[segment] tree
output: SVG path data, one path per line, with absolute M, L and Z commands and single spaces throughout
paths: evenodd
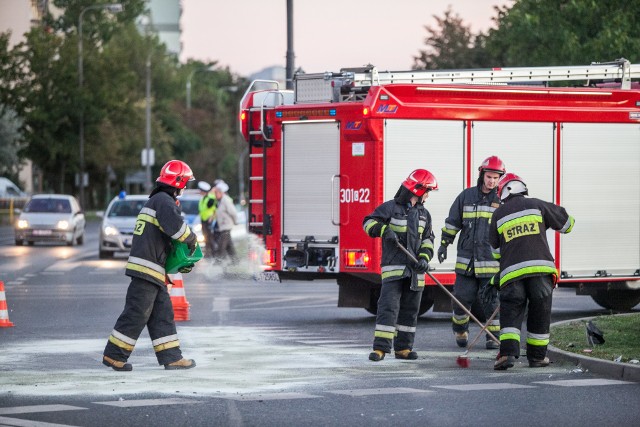
M 20 161 L 18 153 L 21 146 L 21 135 L 20 131 L 21 123 L 15 112 L 0 105 L 0 175 L 15 178 L 18 172 L 17 167 Z
M 437 28 L 425 26 L 426 30 L 429 34 L 424 41 L 428 48 L 420 51 L 419 55 L 414 58 L 414 69 L 440 69 L 473 68 L 486 66 L 483 50 L 483 35 L 476 36 L 471 33 L 470 26 L 465 25 L 458 14 L 453 14 L 450 6 L 445 12 L 443 18 L 433 15 L 437 23 Z
M 623 57 L 633 62 L 640 60 L 640 36 L 637 31 L 637 24 L 640 20 L 640 2 L 630 2 L 622 0 L 599 1 L 595 0 L 519 0 L 510 7 L 497 8 L 496 28 L 489 31 L 486 41 L 486 49 L 489 55 L 497 61 L 496 66 L 530 66 L 582 64 L 588 64 L 594 61 L 609 61 Z

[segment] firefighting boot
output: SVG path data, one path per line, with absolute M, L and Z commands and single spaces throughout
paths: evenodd
M 169 364 L 165 364 L 164 366 L 166 370 L 178 370 L 189 369 L 195 367 L 196 365 L 195 361 L 191 359 L 187 359 L 183 358 L 175 362 L 173 362 Z
M 414 360 L 418 359 L 418 355 L 416 352 L 409 349 L 403 349 L 405 350 L 395 351 L 395 358 L 398 359 L 410 360 Z
M 385 354 L 383 351 L 379 350 L 375 350 L 369 354 L 369 360 L 376 362 L 383 360 L 385 356 Z
M 494 370 L 506 370 L 513 367 L 515 363 L 515 357 L 513 356 L 503 356 L 499 353 L 497 356 L 496 361 L 494 365 Z
M 488 336 L 486 338 L 486 345 L 485 343 L 486 349 L 498 349 L 500 348 L 500 344 L 493 340 Z
M 456 343 L 458 346 L 463 348 L 467 346 L 468 340 L 468 335 L 469 335 L 467 331 L 463 332 L 456 332 L 455 335 Z
M 103 364 L 117 371 L 132 371 L 132 366 L 131 364 L 120 361 L 115 360 L 107 356 L 103 356 Z
M 541 360 L 535 359 L 530 359 L 529 362 L 529 367 L 533 368 L 544 367 L 548 366 L 550 363 L 549 357 L 545 357 L 545 358 Z

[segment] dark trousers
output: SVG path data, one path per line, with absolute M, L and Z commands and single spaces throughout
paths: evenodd
M 139 278 L 132 278 L 127 292 L 124 310 L 118 318 L 104 351 L 104 355 L 116 360 L 126 362 L 131 354 L 139 337 L 146 325 L 156 354 L 159 365 L 165 365 L 182 359 L 182 354 L 179 345 L 174 319 L 173 308 L 167 288 L 160 286 Z
M 409 277 L 385 283 L 382 286 L 377 308 L 376 327 L 374 335 L 373 349 L 389 353 L 393 345 L 394 351 L 399 351 L 413 348 L 418 314 L 422 295 L 422 291 L 412 291 L 410 287 L 411 281 Z
M 509 283 L 501 288 L 499 293 L 501 322 L 500 355 L 514 356 L 518 357 L 520 353 L 520 330 L 528 305 L 527 328 L 527 359 L 532 360 L 541 360 L 546 356 L 549 337 L 552 301 L 553 279 L 551 275 L 529 277 Z
M 216 250 L 215 247 L 214 235 L 213 231 L 211 227 L 211 223 L 207 222 L 202 222 L 202 229 L 205 240 L 206 250 L 206 255 L 212 258 Z
M 456 274 L 456 280 L 454 285 L 453 294 L 467 309 L 471 310 L 472 305 L 477 301 L 481 304 L 485 318 L 489 319 L 494 311 L 497 307 L 499 302 L 497 297 L 492 300 L 485 303 L 479 294 L 480 289 L 488 283 L 491 278 L 477 278 L 474 276 L 467 276 L 460 274 Z M 452 323 L 452 328 L 454 332 L 466 332 L 469 328 L 469 317 L 466 313 L 459 305 L 452 301 L 453 318 Z M 495 335 L 499 334 L 500 317 L 498 313 L 487 329 Z
M 215 230 L 215 240 L 217 247 L 215 255 L 216 258 L 221 260 L 228 256 L 233 262 L 237 262 L 237 257 L 236 253 L 231 237 L 231 231 L 229 230 L 223 231 Z

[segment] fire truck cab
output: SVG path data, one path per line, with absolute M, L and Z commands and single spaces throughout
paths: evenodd
M 548 230 L 548 241 L 560 275 L 559 286 L 575 288 L 577 294 L 589 295 L 603 307 L 625 311 L 640 303 L 640 93 L 637 87 L 640 67 L 623 59 L 608 63 L 597 63 L 585 66 L 433 71 L 382 72 L 371 66 L 325 73 L 295 75 L 293 91 L 281 90 L 275 82 L 255 81 L 241 100 L 240 129 L 249 146 L 249 231 L 261 237 L 266 247 L 262 280 L 335 278 L 339 288 L 338 306 L 361 307 L 375 314 L 380 287 L 380 241 L 367 236 L 362 227 L 363 218 L 384 201 L 391 199 L 408 173 L 417 168 L 426 168 L 438 178 L 439 189 L 424 203 L 432 217 L 437 246 L 451 203 L 464 188 L 476 185 L 478 166 L 483 159 L 495 154 L 505 162 L 507 171 L 516 173 L 526 181 L 531 196 L 563 205 L 577 222 L 571 234 L 564 236 Z M 451 311 L 450 298 L 431 282 L 423 293 L 421 311 Z M 432 259 L 429 270 L 445 287 L 454 284 L 455 241 L 444 264 Z M 558 86 L 560 81 L 572 81 L 580 87 Z

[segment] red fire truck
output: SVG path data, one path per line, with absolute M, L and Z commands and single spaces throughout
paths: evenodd
M 335 278 L 339 288 L 338 307 L 362 307 L 375 314 L 380 287 L 380 241 L 367 236 L 362 228 L 363 218 L 379 204 L 393 197 L 408 172 L 425 167 L 438 178 L 439 188 L 425 203 L 432 216 L 437 243 L 451 204 L 460 191 L 476 183 L 478 166 L 485 157 L 498 154 L 509 170 L 524 178 L 531 196 L 561 204 L 577 219 L 573 232 L 565 237 L 549 231 L 548 239 L 560 276 L 559 287 L 574 287 L 577 294 L 589 295 L 601 306 L 617 310 L 628 310 L 640 302 L 640 87 L 640 66 L 622 59 L 609 63 L 597 63 L 585 66 L 517 68 L 478 70 L 383 72 L 372 66 L 329 73 L 295 75 L 293 92 L 279 89 L 276 82 L 254 81 L 241 100 L 240 129 L 250 147 L 249 229 L 264 240 L 265 270 L 260 280 Z M 451 300 L 436 286 L 426 286 L 420 311 L 451 311 Z M 432 274 L 447 287 L 454 283 L 455 243 L 445 263 L 431 262 Z

